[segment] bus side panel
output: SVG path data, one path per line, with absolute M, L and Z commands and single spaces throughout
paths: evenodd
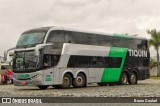
M 89 73 L 88 82 L 100 82 L 102 74 L 103 74 L 103 68 L 89 68 Z
M 149 68 L 147 67 L 149 67 L 150 59 L 150 55 L 149 51 L 141 50 L 135 50 L 135 51 L 138 51 L 138 52 L 134 52 L 134 51 L 134 50 L 130 50 L 128 50 L 128 51 L 124 65 L 123 70 L 124 72 L 124 70 L 128 71 L 129 75 L 130 73 L 131 75 L 132 71 L 136 71 L 138 78 L 138 80 L 143 80 L 149 78 L 150 76 Z M 144 52 L 148 54 L 146 56 L 144 53 Z
M 119 81 L 119 79 L 121 74 L 122 68 L 123 70 L 124 63 L 128 49 L 126 48 L 121 48 L 113 47 L 110 49 L 109 56 L 110 57 L 121 57 L 122 59 L 121 64 L 119 68 L 104 68 L 104 70 L 101 80 L 101 82 L 115 82 Z
M 53 85 L 53 68 L 48 68 L 50 69 L 43 70 L 43 81 L 45 85 Z

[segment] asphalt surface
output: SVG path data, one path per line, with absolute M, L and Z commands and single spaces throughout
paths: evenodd
M 80 88 L 62 89 L 56 89 L 52 87 L 49 87 L 49 88 L 45 90 L 41 90 L 37 87 L 31 86 L 23 86 L 5 85 L 0 85 L 0 96 L 2 97 L 6 96 L 23 97 L 44 97 L 160 97 L 160 79 L 149 79 L 145 80 L 139 81 L 137 85 L 122 85 L 104 86 L 99 86 L 95 84 L 91 84 L 89 85 L 85 88 Z
M 49 106 L 87 106 L 85 105 L 92 106 L 116 106 L 159 106 L 160 104 L 160 103 L 125 103 L 125 101 L 123 101 L 123 97 L 147 97 L 151 98 L 156 97 L 160 97 L 160 79 L 156 79 L 150 78 L 152 79 L 142 80 L 144 81 L 139 81 L 137 85 L 124 85 L 104 86 L 99 86 L 95 84 L 91 84 L 89 85 L 85 88 L 81 88 L 61 89 L 56 89 L 52 87 L 47 88 L 49 89 L 44 90 L 40 90 L 39 88 L 32 86 L 24 86 L 4 85 L 0 85 L 0 97 L 46 97 L 44 98 L 49 97 L 103 97 L 122 97 L 121 102 L 123 103 L 114 103 L 115 99 L 111 99 L 111 102 L 113 102 L 113 103 L 101 103 L 102 102 L 96 103 L 57 103 L 37 104 L 0 104 L 0 105 L 7 106 L 11 105 L 14 106 L 23 106 L 21 105 L 28 106 L 44 106 L 42 105 Z M 73 101 L 71 100 L 70 100 L 71 102 Z

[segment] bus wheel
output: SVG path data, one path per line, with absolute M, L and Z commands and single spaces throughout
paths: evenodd
M 86 83 L 86 79 L 84 75 L 80 73 L 76 76 L 78 77 L 74 79 L 73 82 L 73 87 L 78 88 L 84 87 Z
M 104 82 L 98 82 L 100 83 L 96 83 L 100 86 L 106 86 L 108 84 Z
M 137 79 L 138 81 L 137 75 L 135 73 L 131 73 L 131 74 L 129 78 L 129 84 L 137 84 Z
M 46 85 L 38 85 L 37 87 L 41 89 L 46 89 L 50 86 Z
M 122 73 L 120 79 L 120 84 L 123 85 L 124 85 L 128 83 L 128 78 L 126 73 Z
M 71 87 L 72 83 L 72 78 L 69 74 L 65 74 L 63 78 L 63 82 L 60 86 L 60 88 L 65 89 L 67 89 Z

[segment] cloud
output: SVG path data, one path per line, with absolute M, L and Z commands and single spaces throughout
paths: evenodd
M 159 8 L 160 1 L 156 0 L 0 0 L 0 37 L 1 35 L 0 44 L 0 55 L 3 55 L 4 50 L 8 49 L 16 45 L 17 40 L 22 32 L 28 29 L 44 26 L 66 26 L 81 29 L 98 31 L 112 33 L 127 33 L 132 35 L 137 34 L 141 36 L 149 38 L 149 36 L 146 32 L 147 29 L 154 28 L 159 28 L 160 18 L 159 20 L 160 14 L 160 6 Z

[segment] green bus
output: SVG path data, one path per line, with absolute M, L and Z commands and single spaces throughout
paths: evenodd
M 121 34 L 112 34 L 84 31 L 60 27 L 52 26 L 54 27 L 43 27 L 29 30 L 24 32 L 20 37 L 14 50 L 13 65 L 14 86 L 35 85 L 42 89 L 47 89 L 49 85 L 57 88 L 65 88 L 76 87 L 74 88 L 86 87 L 88 83 L 96 83 L 99 85 L 104 85 L 116 83 L 123 84 L 137 84 L 137 81 L 146 79 L 150 77 L 149 64 L 150 60 L 150 56 L 147 39 L 134 36 L 130 36 Z

